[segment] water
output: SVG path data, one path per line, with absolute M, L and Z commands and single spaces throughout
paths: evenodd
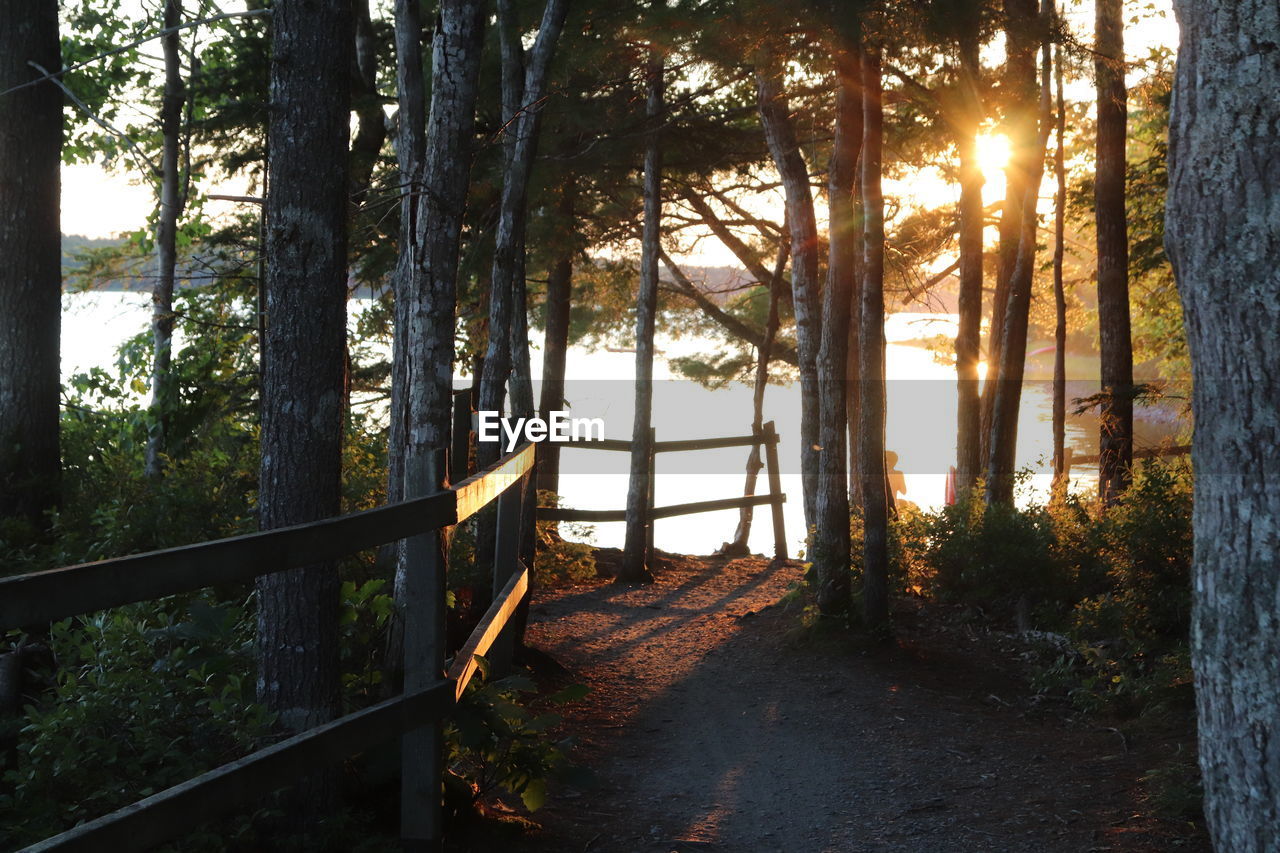
M 951 315 L 898 313 L 887 318 L 887 449 L 897 453 L 907 492 L 902 497 L 926 509 L 942 505 L 948 467 L 954 464 L 956 407 L 954 368 L 940 363 L 929 350 L 906 342 L 936 335 L 955 336 L 955 318 Z M 750 386 L 739 382 L 711 391 L 674 375 L 668 360 L 705 353 L 706 341 L 660 336 L 656 342 L 660 355 L 655 370 L 653 422 L 659 440 L 745 435 L 750 431 L 752 399 Z M 119 342 L 147 328 L 150 297 L 143 293 L 95 292 L 63 296 L 63 377 L 96 365 L 111 368 Z M 630 438 L 634 410 L 634 353 L 573 347 L 569 353 L 566 384 L 567 408 L 571 416 L 603 419 L 607 438 Z M 658 455 L 656 497 L 658 506 L 738 496 L 742 493 L 747 447 Z M 577 508 L 621 508 L 626 504 L 627 454 L 573 447 L 562 452 L 561 504 Z M 767 387 L 764 419 L 775 421 L 780 435 L 779 455 L 782 487 L 788 497 L 784 513 L 791 555 L 803 549 L 804 529 L 799 470 L 799 383 Z M 1035 470 L 1020 499 L 1041 500 L 1048 494 L 1049 476 L 1051 399 L 1047 383 L 1028 383 L 1024 391 L 1018 434 L 1017 465 Z M 658 548 L 681 553 L 710 553 L 733 535 L 739 513 L 737 509 L 660 520 L 654 536 Z M 1093 416 L 1068 416 L 1067 442 L 1077 455 L 1097 454 L 1097 424 Z M 1175 434 L 1178 424 L 1163 418 L 1138 423 L 1138 445 L 1154 444 Z M 757 508 L 749 546 L 755 552 L 772 553 L 772 531 L 766 507 Z M 601 545 L 620 547 L 624 533 L 623 523 L 594 524 L 582 537 Z M 1096 472 L 1076 468 L 1072 487 L 1084 490 L 1096 489 Z M 1084 379 L 1069 387 L 1068 398 L 1096 392 L 1095 385 Z M 541 351 L 533 349 L 533 375 L 541 375 Z M 768 490 L 763 471 L 756 492 Z M 459 387 L 470 385 L 470 379 L 459 379 Z

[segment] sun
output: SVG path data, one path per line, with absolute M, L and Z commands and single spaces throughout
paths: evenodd
M 979 166 L 985 178 L 989 181 L 1001 174 L 1009 162 L 1011 151 L 1011 145 L 1007 136 L 1003 134 L 979 134 L 976 138 L 977 157 Z

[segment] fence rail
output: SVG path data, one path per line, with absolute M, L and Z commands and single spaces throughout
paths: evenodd
M 465 520 L 489 503 L 515 497 L 515 513 L 500 513 L 497 538 L 510 544 L 519 540 L 519 499 L 533 474 L 535 446 L 526 445 L 482 472 L 436 494 L 346 516 L 194 545 L 30 574 L 0 580 L 0 628 L 24 626 L 223 583 L 248 580 L 264 574 L 332 559 L 386 543 L 422 535 Z M 528 572 L 510 547 L 499 550 L 493 572 L 507 582 L 483 619 L 445 674 L 443 660 L 406 652 L 406 686 L 420 681 L 424 686 L 298 734 L 27 848 L 24 853 L 143 850 L 180 836 L 199 824 L 249 805 L 307 775 L 379 743 L 435 726 L 453 709 L 477 667 L 476 657 L 513 641 L 512 618 L 528 591 Z M 422 764 L 402 767 L 405 804 L 416 810 L 404 820 L 406 842 L 432 842 L 439 836 L 439 798 L 439 756 Z M 414 566 L 414 572 L 429 571 L 429 566 Z
M 488 468 L 448 488 L 442 488 L 443 453 L 429 462 L 421 479 L 433 494 L 345 516 L 187 546 L 0 579 L 0 629 L 45 624 L 58 619 L 226 583 L 244 582 L 266 574 L 323 562 L 402 539 L 411 568 L 401 610 L 405 625 L 405 693 L 303 732 L 24 849 L 26 853 L 142 850 L 179 837 L 199 824 L 246 807 L 312 773 L 377 744 L 400 736 L 402 745 L 402 841 L 409 849 L 433 847 L 440 838 L 441 721 L 455 706 L 478 668 L 477 657 L 492 655 L 496 665 L 509 661 L 530 583 L 530 569 L 520 558 L 521 525 L 532 515 L 521 511 L 534 474 L 535 446 L 528 443 Z M 431 533 L 462 522 L 494 502 L 498 505 L 493 575 L 495 600 L 446 670 L 443 643 L 444 582 L 440 540 Z M 767 458 L 769 494 L 653 507 L 653 455 L 646 512 L 652 554 L 652 520 L 690 513 L 771 504 L 777 555 L 785 558 L 776 434 L 772 421 L 755 435 L 651 443 L 652 453 L 761 445 Z M 624 520 L 626 511 L 538 508 L 537 516 L 549 520 Z M 631 442 L 608 441 L 583 444 L 596 449 L 631 451 Z
M 649 460 L 650 479 L 643 522 L 647 527 L 647 562 L 651 562 L 653 554 L 653 522 L 659 519 L 697 513 L 768 505 L 772 507 L 775 559 L 787 559 L 787 550 L 782 505 L 787 499 L 781 489 L 777 455 L 778 438 L 774 422 L 765 422 L 759 431 L 749 435 L 686 440 L 650 441 L 651 453 Z M 765 494 L 685 503 L 660 507 L 655 506 L 654 479 L 656 455 L 661 453 L 758 446 L 763 447 L 768 477 L 769 491 Z M 539 507 L 536 514 L 540 520 L 551 521 L 617 522 L 626 520 L 626 509 L 584 509 L 560 507 Z M 581 440 L 565 443 L 572 447 L 609 451 L 632 452 L 632 442 L 614 439 Z

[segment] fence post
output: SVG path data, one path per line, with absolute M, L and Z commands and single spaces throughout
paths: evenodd
M 763 424 L 762 441 L 764 445 L 768 475 L 774 536 L 775 560 L 787 560 L 787 549 L 783 511 L 781 500 L 783 494 L 781 487 L 777 448 L 778 438 L 774 422 L 770 421 Z
M 497 499 L 497 518 L 495 528 L 494 562 L 492 568 L 492 594 L 495 601 L 511 577 L 519 570 L 524 496 L 526 479 L 522 477 L 506 489 Z M 491 675 L 501 677 L 509 673 L 512 664 L 514 635 L 510 622 L 492 646 L 488 656 L 491 666 Z
M 407 568 L 402 595 L 404 670 L 404 693 L 409 694 L 426 688 L 443 678 L 445 652 L 445 573 L 447 562 L 445 529 L 436 529 L 407 538 L 403 545 Z M 401 739 L 401 837 L 403 849 L 407 851 L 439 850 L 442 838 L 443 733 L 440 721 L 405 732 Z M 405 461 L 406 498 L 415 498 L 439 492 L 445 487 L 446 452 L 442 449 L 434 449 L 424 458 L 411 456 Z
M 652 574 L 658 569 L 656 555 L 654 547 L 654 529 L 656 521 L 654 517 L 656 485 L 656 428 L 651 427 L 649 431 L 648 456 L 648 475 L 646 505 L 646 549 L 645 554 L 646 566 Z

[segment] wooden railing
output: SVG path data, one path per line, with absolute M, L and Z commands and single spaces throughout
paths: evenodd
M 425 848 L 440 838 L 440 723 L 455 705 L 476 670 L 476 657 L 502 649 L 508 657 L 515 641 L 512 618 L 529 590 L 529 569 L 519 559 L 521 505 L 534 469 L 534 445 L 526 445 L 477 475 L 428 496 L 338 518 L 166 550 L 0 579 L 0 628 L 30 626 L 98 610 L 255 577 L 320 562 L 403 539 L 410 556 L 409 593 L 400 604 L 405 630 L 405 693 L 294 736 L 25 849 L 31 851 L 138 851 L 181 836 L 202 822 L 233 812 L 365 749 L 398 736 L 402 737 L 402 839 L 407 847 Z M 444 583 L 442 554 L 423 540 L 438 530 L 462 522 L 493 501 L 499 504 L 493 581 L 500 593 L 446 672 L 443 643 Z M 442 459 L 433 468 L 442 472 Z
M 654 551 L 654 522 L 658 519 L 711 511 L 767 505 L 771 507 L 774 538 L 775 559 L 786 560 L 787 552 L 782 504 L 787 500 L 781 488 L 777 449 L 779 439 L 774 422 L 765 422 L 761 430 L 751 435 L 689 440 L 657 441 L 653 430 L 650 434 L 649 480 L 642 522 L 646 525 L 646 562 L 651 564 Z M 764 494 L 678 504 L 661 507 L 655 506 L 655 462 L 657 453 L 691 451 L 754 446 L 763 446 L 769 491 Z M 596 510 L 554 507 L 538 507 L 537 514 L 539 520 L 613 522 L 626 520 L 626 509 Z M 569 446 L 609 451 L 632 452 L 632 442 L 620 440 L 575 440 Z
M 454 708 L 477 669 L 477 657 L 491 654 L 508 661 L 516 641 L 514 617 L 529 593 L 530 570 L 519 557 L 523 501 L 530 495 L 536 448 L 530 443 L 450 488 L 441 488 L 444 457 L 440 453 L 425 474 L 427 496 L 341 517 L 176 548 L 0 579 L 0 629 L 46 624 L 59 619 L 324 562 L 401 539 L 410 569 L 399 607 L 404 629 L 404 691 L 401 695 L 298 734 L 29 847 L 24 851 L 138 851 L 177 838 L 204 822 L 262 802 L 264 798 L 350 756 L 396 737 L 401 737 L 402 767 L 401 837 L 406 849 L 431 849 L 441 838 L 441 721 Z M 659 442 L 651 441 L 650 474 L 646 515 L 649 554 L 653 553 L 652 520 L 684 514 L 767 504 L 772 506 L 776 557 L 786 557 L 776 432 L 772 422 L 751 436 Z M 496 599 L 446 670 L 444 642 L 444 560 L 435 531 L 463 522 L 494 501 L 498 504 L 493 576 Z M 768 494 L 654 507 L 654 462 L 657 453 L 762 445 L 768 473 Z M 624 521 L 625 510 L 537 509 L 539 519 Z M 588 448 L 631 452 L 630 441 L 581 442 Z

